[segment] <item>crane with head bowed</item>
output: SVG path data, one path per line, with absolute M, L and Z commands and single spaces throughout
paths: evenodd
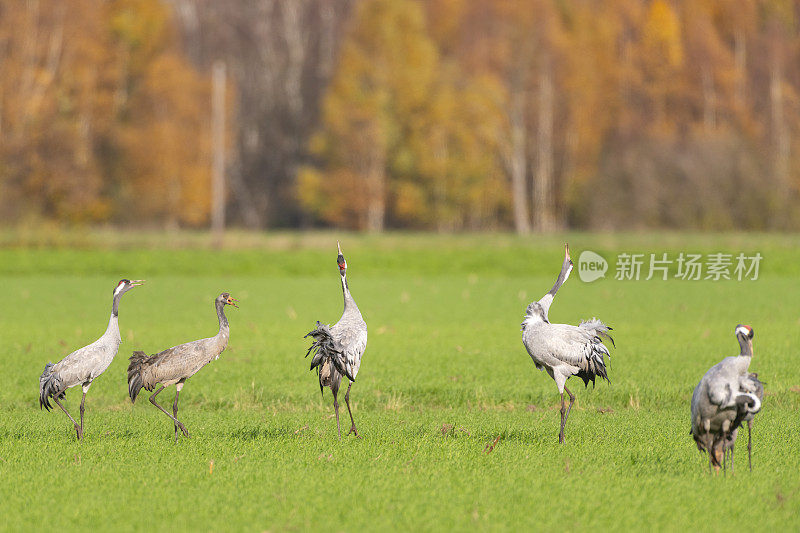
M 230 333 L 229 324 L 224 312 L 224 306 L 231 305 L 238 308 L 237 301 L 224 291 L 215 300 L 215 307 L 220 328 L 215 336 L 178 345 L 151 356 L 139 351 L 134 352 L 130 359 L 127 375 L 130 398 L 134 403 L 142 387 L 151 392 L 156 386 L 161 385 L 149 398 L 150 402 L 174 422 L 174 436 L 177 443 L 179 428 L 186 437 L 190 436 L 184 424 L 177 419 L 179 394 L 187 380 L 213 360 L 217 359 L 227 346 Z M 172 415 L 156 402 L 156 397 L 164 388 L 176 384 L 176 393 Z
M 52 406 L 49 401 L 51 397 L 58 406 L 69 418 L 75 428 L 78 440 L 83 438 L 83 427 L 86 395 L 94 379 L 101 375 L 108 367 L 117 353 L 121 340 L 118 319 L 118 310 L 121 297 L 129 290 L 144 283 L 144 280 L 133 280 L 123 279 L 118 282 L 113 291 L 111 316 L 105 333 L 96 341 L 73 352 L 57 363 L 47 363 L 40 378 L 40 405 L 49 411 Z M 65 398 L 66 390 L 77 385 L 81 385 L 83 393 L 80 406 L 80 425 L 75 421 L 59 400 Z
M 730 457 L 732 472 L 733 470 L 733 452 L 739 429 L 744 421 L 747 423 L 748 431 L 748 441 L 747 445 L 748 453 L 748 462 L 749 470 L 752 471 L 752 423 L 757 413 L 755 403 L 752 399 L 737 402 L 737 415 L 732 425 L 733 428 L 726 439 L 725 448 L 726 454 Z M 762 405 L 764 392 L 763 383 L 759 380 L 757 373 L 751 373 L 739 379 L 740 391 L 754 394 Z M 723 465 L 727 464 L 723 459 Z
M 367 343 L 367 326 L 350 292 L 346 276 L 347 264 L 337 240 L 338 255 L 337 260 L 341 281 L 344 300 L 344 309 L 339 321 L 332 326 L 324 325 L 318 321 L 315 329 L 308 333 L 305 337 L 312 337 L 313 341 L 307 352 L 306 357 L 313 352 L 311 369 L 317 369 L 321 393 L 326 386 L 331 388 L 339 438 L 341 436 L 338 408 L 338 393 L 342 376 L 346 376 L 349 381 L 345 396 L 345 400 L 351 420 L 351 427 L 349 432 L 359 436 L 355 425 L 349 400 L 351 387 L 356 378 Z
M 753 355 L 753 344 L 754 332 L 751 326 L 738 324 L 734 331 L 740 346 L 740 355 L 727 357 L 709 369 L 704 375 L 694 390 L 691 402 L 691 433 L 699 451 L 709 453 L 709 468 L 717 470 L 721 467 L 725 468 L 725 459 L 728 454 L 733 462 L 733 451 L 739 428 L 743 422 L 747 422 L 749 431 L 748 448 L 748 456 L 751 469 L 751 455 L 752 441 L 751 434 L 753 417 L 761 410 L 763 395 L 763 385 L 758 379 L 757 374 L 749 373 L 749 368 Z
M 549 309 L 560 287 L 566 282 L 573 268 L 568 245 L 565 245 L 565 255 L 559 275 L 553 287 L 540 299 L 528 305 L 522 326 L 523 342 L 537 369 L 545 371 L 555 382 L 561 397 L 559 442 L 563 443 L 565 439 L 565 428 L 575 397 L 565 385 L 570 376 L 577 376 L 582 379 L 587 387 L 590 380 L 593 384 L 598 376 L 609 381 L 604 356 L 610 355 L 608 348 L 603 344 L 603 338 L 608 339 L 614 346 L 614 342 L 608 333 L 612 328 L 595 318 L 582 322 L 577 326 L 565 324 L 554 324 L 549 321 Z M 564 391 L 569 395 L 569 407 L 565 406 Z

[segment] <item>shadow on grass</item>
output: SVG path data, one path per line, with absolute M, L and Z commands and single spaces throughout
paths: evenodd
M 291 426 L 257 425 L 259 426 L 241 427 L 220 433 L 222 437 L 246 442 L 258 440 L 298 440 L 310 438 L 318 438 L 320 433 L 307 425 L 302 427 Z

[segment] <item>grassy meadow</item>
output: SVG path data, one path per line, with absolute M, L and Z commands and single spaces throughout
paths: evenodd
M 800 256 L 799 237 L 752 234 L 569 234 L 550 237 L 305 234 L 230 234 L 227 246 L 215 251 L 203 234 L 132 235 L 109 232 L 44 235 L 7 232 L 0 234 L 0 287 L 4 296 L 0 332 L 0 529 L 207 530 L 281 531 L 290 530 L 585 530 L 590 528 L 719 531 L 733 527 L 800 529 Z M 577 397 L 562 446 L 557 443 L 559 399 L 554 381 L 535 369 L 522 344 L 520 326 L 526 305 L 550 289 L 560 267 L 565 239 L 569 241 L 577 268 L 551 307 L 550 321 L 572 323 L 595 316 L 614 326 L 616 346 L 610 362 L 610 380 L 585 389 L 576 377 L 567 384 Z M 689 435 L 689 397 L 703 373 L 723 357 L 739 353 L 733 330 L 737 322 L 753 325 L 755 354 L 751 368 L 766 385 L 765 406 L 754 422 L 753 473 L 747 472 L 746 431 L 740 432 L 735 474 L 712 476 Z M 173 444 L 173 423 L 141 396 L 133 406 L 126 395 L 127 356 L 137 348 L 150 353 L 217 332 L 212 299 L 224 290 L 240 300 L 240 309 L 226 308 L 232 329 L 228 350 L 185 384 L 178 414 L 193 436 Z M 306 334 L 318 319 L 333 324 L 341 314 L 342 298 L 335 261 L 337 237 L 347 258 L 349 286 L 369 326 L 369 342 L 351 399 L 361 438 L 337 437 L 329 390 L 321 397 L 315 374 L 308 370 Z M 48 413 L 38 407 L 38 378 L 45 365 L 94 340 L 106 329 L 114 285 L 122 276 L 148 280 L 122 297 L 119 317 L 123 341 L 116 359 L 88 392 L 84 442 L 77 443 L 71 424 L 58 409 Z M 632 252 L 760 252 L 764 258 L 757 281 L 615 281 L 613 261 L 617 253 Z M 586 248 L 602 254 L 611 263 L 605 279 L 586 284 L 578 278 L 577 257 Z M 80 387 L 68 391 L 66 406 L 77 417 Z M 160 404 L 171 407 L 174 387 L 159 395 Z M 341 395 L 343 434 L 349 422 Z

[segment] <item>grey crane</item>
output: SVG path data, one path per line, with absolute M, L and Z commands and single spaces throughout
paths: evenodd
M 178 345 L 148 357 L 144 352 L 136 351 L 131 355 L 127 375 L 130 398 L 134 403 L 142 387 L 151 392 L 156 386 L 161 385 L 148 399 L 152 404 L 174 421 L 175 441 L 178 441 L 178 428 L 186 437 L 190 436 L 184 424 L 177 419 L 179 394 L 186 380 L 192 376 L 211 361 L 217 359 L 227 346 L 229 338 L 229 324 L 224 312 L 225 305 L 231 305 L 238 308 L 237 301 L 224 291 L 214 301 L 219 324 L 219 331 L 214 337 L 206 338 Z M 172 415 L 156 402 L 156 397 L 164 388 L 176 384 L 176 393 Z
M 611 354 L 602 341 L 603 337 L 614 343 L 608 332 L 613 329 L 596 318 L 588 321 L 583 321 L 577 326 L 565 324 L 551 324 L 548 318 L 549 309 L 560 287 L 566 282 L 573 267 L 567 243 L 561 270 L 553 287 L 540 299 L 528 305 L 522 327 L 523 342 L 537 369 L 546 371 L 555 382 L 561 396 L 561 423 L 558 437 L 561 444 L 565 439 L 564 433 L 567 420 L 576 396 L 564 385 L 570 376 L 577 376 L 582 379 L 587 387 L 590 380 L 594 385 L 596 376 L 608 380 L 604 357 Z M 565 408 L 564 391 L 568 394 L 570 399 L 569 406 Z
M 52 398 L 74 425 L 78 440 L 83 438 L 83 427 L 86 395 L 94 379 L 101 375 L 108 367 L 117 353 L 121 340 L 118 322 L 118 309 L 121 296 L 134 287 L 143 284 L 145 280 L 133 280 L 123 279 L 118 282 L 113 291 L 111 316 L 105 333 L 98 339 L 90 344 L 71 353 L 57 363 L 47 363 L 40 378 L 40 409 L 43 407 L 49 411 L 52 406 L 48 400 Z M 81 385 L 83 394 L 80 406 L 80 425 L 76 422 L 59 400 L 65 398 L 66 390 L 77 385 Z
M 732 455 L 738 429 L 742 422 L 747 421 L 750 431 L 753 418 L 761 409 L 763 393 L 763 386 L 755 374 L 748 373 L 753 354 L 753 343 L 754 331 L 751 326 L 739 324 L 734 331 L 740 346 L 740 355 L 727 357 L 709 369 L 704 375 L 694 390 L 691 403 L 691 432 L 699 451 L 709 453 L 709 469 L 718 470 L 725 467 L 724 461 L 728 452 Z M 751 457 L 751 437 L 748 443 L 748 456 Z
M 757 405 L 751 398 L 742 398 L 737 403 L 737 415 L 732 425 L 732 429 L 726 437 L 724 448 L 725 452 L 723 456 L 728 455 L 730 458 L 732 472 L 734 467 L 733 458 L 734 448 L 738 433 L 738 430 L 743 422 L 747 422 L 748 432 L 748 463 L 749 469 L 752 473 L 752 423 L 763 402 L 763 383 L 759 380 L 757 373 L 751 373 L 740 378 L 739 383 L 740 392 L 750 393 L 754 394 L 758 399 L 762 403 Z M 722 465 L 726 464 L 725 458 Z
M 351 420 L 351 427 L 349 432 L 359 436 L 354 421 L 349 401 L 351 387 L 356 378 L 367 343 L 367 326 L 350 292 L 346 276 L 347 265 L 337 240 L 337 264 L 340 272 L 344 303 L 343 312 L 338 322 L 332 326 L 321 324 L 318 320 L 316 328 L 307 334 L 304 338 L 311 336 L 313 341 L 306 354 L 314 353 L 311 364 L 311 370 L 317 369 L 321 393 L 325 386 L 329 387 L 332 391 L 339 438 L 341 438 L 341 433 L 338 410 L 339 406 L 337 397 L 343 375 L 349 379 L 345 400 Z

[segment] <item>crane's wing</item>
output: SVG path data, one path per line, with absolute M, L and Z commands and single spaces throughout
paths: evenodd
M 92 379 L 98 375 L 93 373 L 104 360 L 105 351 L 106 347 L 97 341 L 73 352 L 52 367 L 52 371 L 58 374 L 59 379 L 64 387 L 67 388 L 84 383 Z
M 733 404 L 734 396 L 739 392 L 740 386 L 740 376 L 736 365 L 738 357 L 732 356 L 724 359 L 710 368 L 706 373 L 701 380 L 701 385 L 705 386 L 706 395 L 710 403 L 721 408 L 731 407 Z
M 611 339 L 607 332 L 609 328 L 596 319 L 577 326 L 562 324 L 550 324 L 543 328 L 543 334 L 537 336 L 536 341 L 539 345 L 539 352 L 545 352 L 554 361 L 548 362 L 549 366 L 567 365 L 576 368 L 575 374 L 583 380 L 586 386 L 590 380 L 594 383 L 596 375 L 608 381 L 607 371 L 604 356 L 611 356 L 608 348 L 603 344 L 601 336 Z
M 763 383 L 758 379 L 758 375 L 754 373 L 750 373 L 747 375 L 741 377 L 739 381 L 740 387 L 740 391 L 752 393 L 756 395 L 759 399 L 763 399 L 763 394 L 764 390 Z
M 63 398 L 67 389 L 71 387 L 89 382 L 104 372 L 110 362 L 107 352 L 111 347 L 103 343 L 102 338 L 71 353 L 56 364 L 48 363 L 40 377 L 40 406 L 50 409 L 49 397 Z
M 149 373 L 146 384 L 167 383 L 189 377 L 209 362 L 207 346 L 210 339 L 201 339 L 172 347 L 152 356 L 149 361 L 148 367 Z

